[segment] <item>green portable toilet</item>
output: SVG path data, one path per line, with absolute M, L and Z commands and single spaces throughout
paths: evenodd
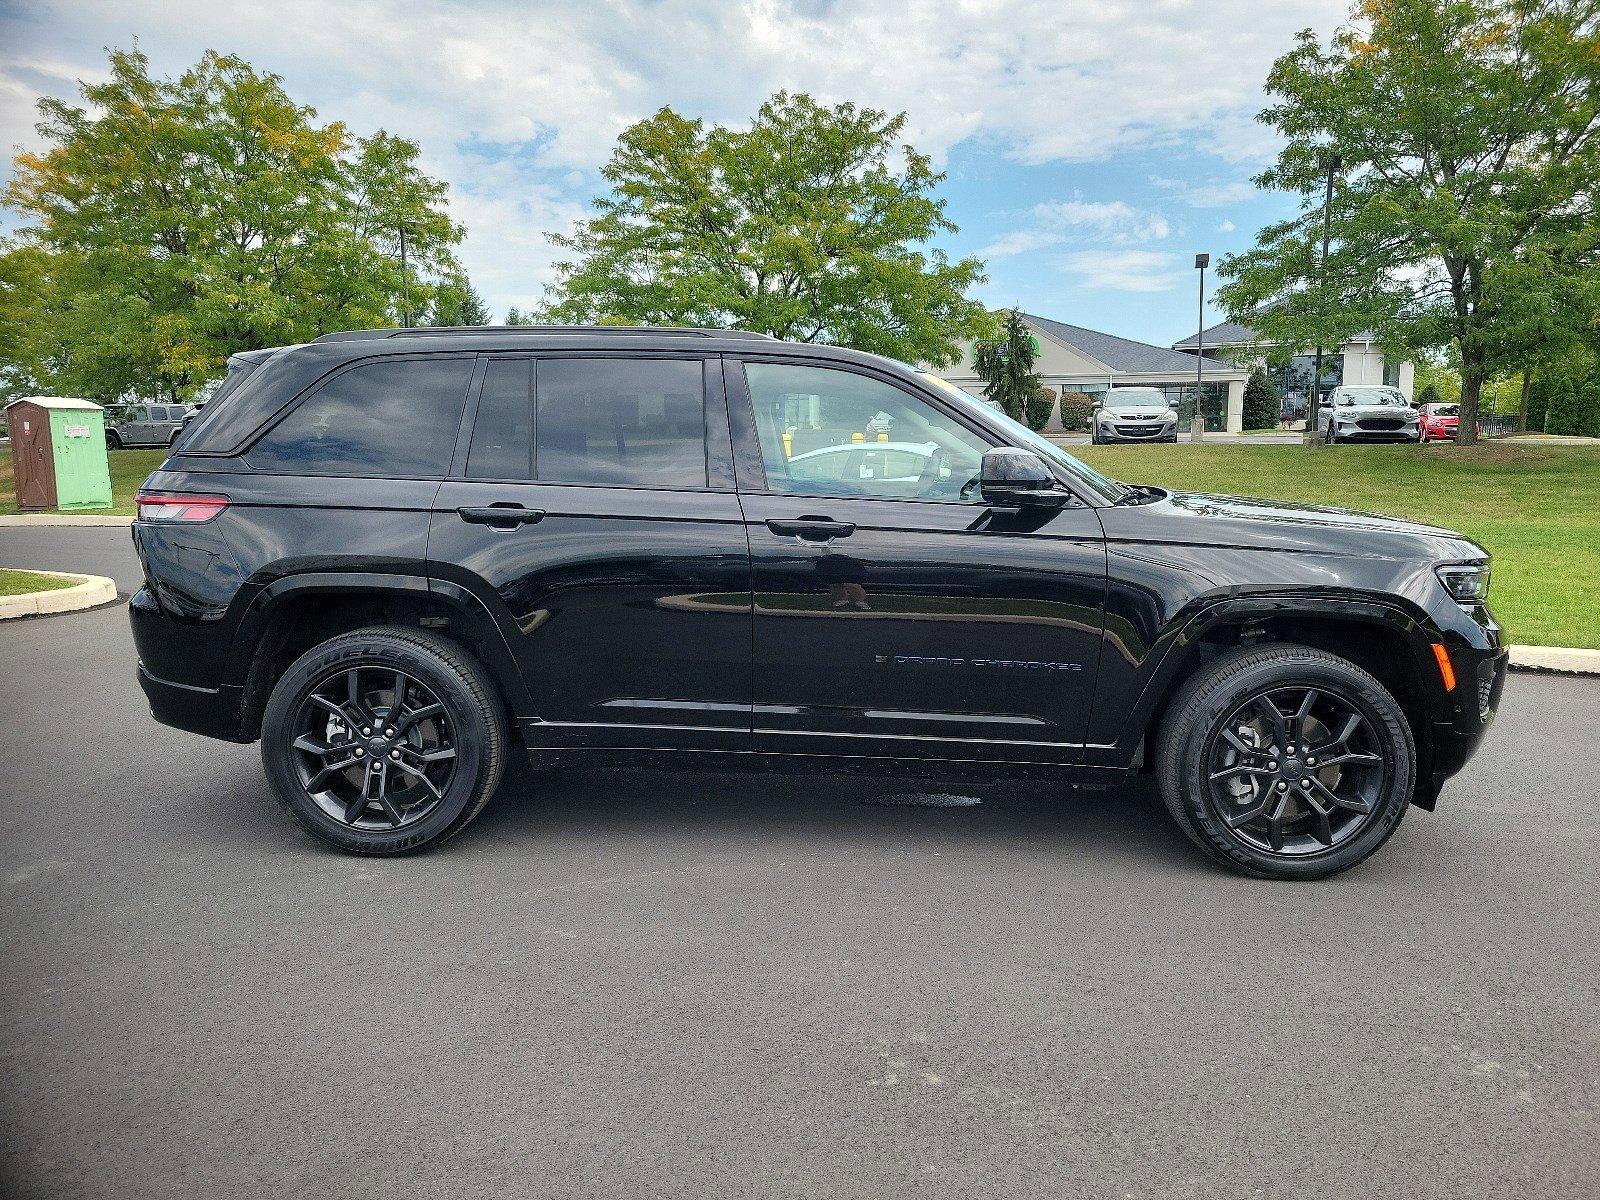
M 113 504 L 102 408 L 82 399 L 56 397 L 29 397 L 9 402 L 6 409 L 12 444 L 15 489 L 18 506 L 22 510 L 56 508 L 67 510 L 107 509 Z

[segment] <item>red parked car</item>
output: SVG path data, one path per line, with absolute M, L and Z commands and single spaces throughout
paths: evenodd
M 1424 404 L 1419 411 L 1419 440 L 1425 443 L 1429 441 L 1454 440 L 1457 434 L 1459 421 L 1459 405 L 1452 403 Z

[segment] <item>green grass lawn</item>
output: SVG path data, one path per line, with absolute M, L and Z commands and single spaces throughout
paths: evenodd
M 1493 443 L 1473 448 L 1387 446 L 1306 448 L 1298 445 L 1209 445 L 1072 447 L 1086 462 L 1119 478 L 1171 488 L 1337 505 L 1420 520 L 1459 530 L 1486 546 L 1496 556 L 1491 605 L 1512 639 L 1522 643 L 1600 648 L 1600 451 L 1583 447 L 1517 446 Z M 164 450 L 126 451 L 110 454 L 115 513 L 131 515 L 136 489 L 166 456 Z M 9 451 L 0 460 L 0 511 L 16 512 Z
M 13 596 L 42 591 L 56 590 L 74 586 L 73 581 L 56 577 L 23 570 L 0 568 L 0 597 Z
M 167 456 L 166 449 L 110 451 L 109 465 L 114 505 L 109 509 L 84 510 L 92 513 L 134 516 L 134 496 L 147 477 L 160 466 Z M 10 447 L 6 447 L 0 459 L 0 512 L 13 513 L 19 511 L 16 502 L 13 465 Z
M 1492 443 L 1475 447 L 1354 446 L 1309 448 L 1296 445 L 1133 446 L 1073 447 L 1069 450 L 1094 467 L 1122 479 L 1176 489 L 1335 505 L 1424 521 L 1462 532 L 1486 547 L 1495 558 L 1490 605 L 1513 642 L 1600 648 L 1600 450 L 1576 447 L 1515 447 Z

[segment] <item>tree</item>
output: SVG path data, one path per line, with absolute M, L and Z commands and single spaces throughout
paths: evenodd
M 1462 386 L 1459 441 L 1471 443 L 1484 380 L 1519 369 L 1530 354 L 1585 327 L 1600 306 L 1594 181 L 1600 174 L 1600 0 L 1363 0 L 1325 49 L 1309 30 L 1274 64 L 1267 85 L 1275 100 L 1260 116 L 1286 139 L 1282 153 L 1258 184 L 1304 195 L 1300 216 L 1263 229 L 1255 248 L 1221 263 L 1223 303 L 1271 339 L 1292 345 L 1334 344 L 1361 328 L 1381 331 L 1386 348 L 1399 353 L 1452 345 L 1459 360 Z M 1342 159 L 1344 176 L 1329 209 L 1334 243 L 1324 273 L 1317 271 L 1325 168 L 1330 151 Z
M 1439 394 L 1434 385 L 1428 383 L 1416 395 L 1414 399 L 1418 407 L 1442 403 Z
M 464 271 L 458 271 L 440 280 L 435 289 L 431 309 L 425 324 L 433 326 L 465 326 L 488 325 L 491 320 L 491 314 Z
M 258 73 L 238 58 L 210 53 L 176 79 L 153 78 L 143 53 L 112 52 L 106 81 L 80 85 L 86 108 L 47 98 L 38 104 L 46 151 L 18 156 L 5 201 L 26 220 L 17 243 L 42 257 L 34 299 L 44 316 L 33 345 L 51 387 L 106 401 L 129 395 L 182 399 L 217 375 L 231 352 L 305 340 L 335 329 L 393 324 L 408 295 L 413 312 L 427 309 L 435 278 L 457 269 L 450 249 L 462 232 L 444 213 L 445 186 L 420 172 L 416 144 L 384 133 L 354 140 L 341 123 L 317 124 L 315 110 L 294 103 L 276 75 Z M 406 233 L 409 274 L 402 274 L 397 255 L 401 229 Z
M 1012 309 L 1002 314 L 998 336 L 978 340 L 973 347 L 974 370 L 985 383 L 984 394 L 1000 405 L 1004 412 L 1015 420 L 1023 420 L 1027 401 L 1041 386 L 1039 377 L 1031 371 L 1037 356 L 1033 337 L 1019 311 Z
M 536 314 L 522 310 L 515 306 L 511 306 L 508 310 L 506 320 L 507 326 L 530 326 L 539 323 Z
M 1274 429 L 1282 419 L 1282 398 L 1262 368 L 1257 367 L 1251 371 L 1247 380 L 1243 397 L 1243 428 L 1248 429 Z
M 705 125 L 666 108 L 624 131 L 603 173 L 613 191 L 593 203 L 597 215 L 551 240 L 573 256 L 559 264 L 544 318 L 563 323 L 617 322 L 740 328 L 805 342 L 823 341 L 941 366 L 956 360 L 958 340 L 978 333 L 984 313 L 964 292 L 984 277 L 976 259 L 950 262 L 942 251 L 925 248 L 933 235 L 956 230 L 931 192 L 943 178 L 910 146 L 895 147 L 907 119 L 847 103 L 825 108 L 803 94 L 779 93 L 764 103 L 747 130 Z

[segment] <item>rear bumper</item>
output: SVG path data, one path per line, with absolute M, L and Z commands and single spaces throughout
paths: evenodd
M 240 733 L 240 696 L 237 688 L 206 689 L 162 679 L 152 675 L 141 662 L 138 668 L 138 681 L 148 700 L 153 717 L 162 724 L 189 732 L 228 741 L 243 742 L 250 741 Z

